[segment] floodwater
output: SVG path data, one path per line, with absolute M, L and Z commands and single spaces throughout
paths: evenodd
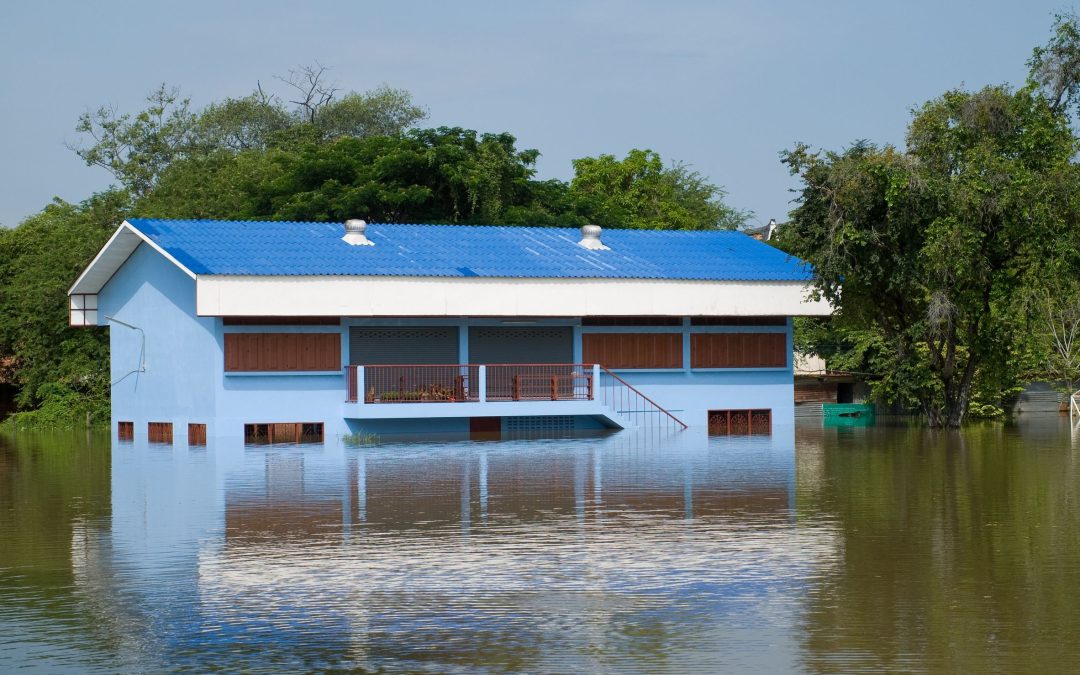
M 39 672 L 282 671 L 497 672 L 1063 672 L 1080 666 L 1080 444 L 1066 419 L 1051 417 L 945 433 L 904 426 L 775 429 L 772 437 L 707 438 L 692 431 L 667 437 L 627 432 L 599 438 L 386 444 L 352 449 L 339 444 L 258 447 L 212 439 L 206 447 L 111 443 L 107 435 L 0 436 L 0 671 Z

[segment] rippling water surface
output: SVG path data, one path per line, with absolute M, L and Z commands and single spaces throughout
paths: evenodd
M 1080 664 L 1080 502 L 1079 445 L 1066 420 L 1052 417 L 1007 427 L 975 428 L 952 433 L 902 427 L 777 430 L 773 437 L 711 438 L 689 432 L 663 438 L 626 432 L 599 438 L 386 444 L 361 448 L 327 445 L 254 447 L 212 439 L 205 448 L 111 443 L 107 435 L 0 436 L 0 670 L 148 672 L 167 670 L 283 671 L 341 669 L 424 672 L 702 672 L 793 671 L 1061 672 Z

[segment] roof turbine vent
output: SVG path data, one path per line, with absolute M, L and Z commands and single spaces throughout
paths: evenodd
M 370 241 L 365 235 L 367 224 L 363 219 L 350 219 L 345 221 L 344 225 L 346 234 L 341 239 L 350 245 L 359 246 L 375 246 L 374 242 Z
M 602 229 L 599 225 L 591 224 L 586 224 L 581 227 L 581 232 L 582 238 L 578 243 L 578 245 L 590 250 L 611 250 L 608 246 L 604 245 L 600 237 L 602 233 Z

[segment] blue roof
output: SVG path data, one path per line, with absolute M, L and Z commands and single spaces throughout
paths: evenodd
M 735 231 L 673 231 L 605 229 L 601 238 L 610 251 L 591 251 L 576 244 L 582 238 L 577 228 L 369 223 L 366 234 L 375 246 L 353 246 L 342 241 L 343 223 L 131 219 L 127 221 L 195 274 L 294 276 L 322 275 L 565 278 L 628 278 L 708 280 L 807 281 L 813 273 L 807 264 L 772 247 Z

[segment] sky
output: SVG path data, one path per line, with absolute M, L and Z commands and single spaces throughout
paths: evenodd
M 260 82 L 271 91 L 286 93 L 274 76 L 316 61 L 329 67 L 331 80 L 344 89 L 361 91 L 385 84 L 408 90 L 431 113 L 427 123 L 515 134 L 519 148 L 539 149 L 538 178 L 571 178 L 573 158 L 647 148 L 688 165 L 728 191 L 727 203 L 754 212 L 753 224 L 786 219 L 797 182 L 779 161 L 779 152 L 803 141 L 816 148 L 840 149 L 859 139 L 902 145 L 912 108 L 952 88 L 1023 82 L 1031 49 L 1047 40 L 1054 12 L 1072 9 L 1061 2 L 978 0 L 688 2 L 542 1 L 524 2 L 296 1 L 64 2 L 5 0 L 0 11 L 0 223 L 11 228 L 56 197 L 77 203 L 113 182 L 107 171 L 86 166 L 67 146 L 81 141 L 74 129 L 79 114 L 107 104 L 122 112 L 142 110 L 145 95 L 162 83 L 180 87 L 196 107 L 225 97 L 246 95 Z

